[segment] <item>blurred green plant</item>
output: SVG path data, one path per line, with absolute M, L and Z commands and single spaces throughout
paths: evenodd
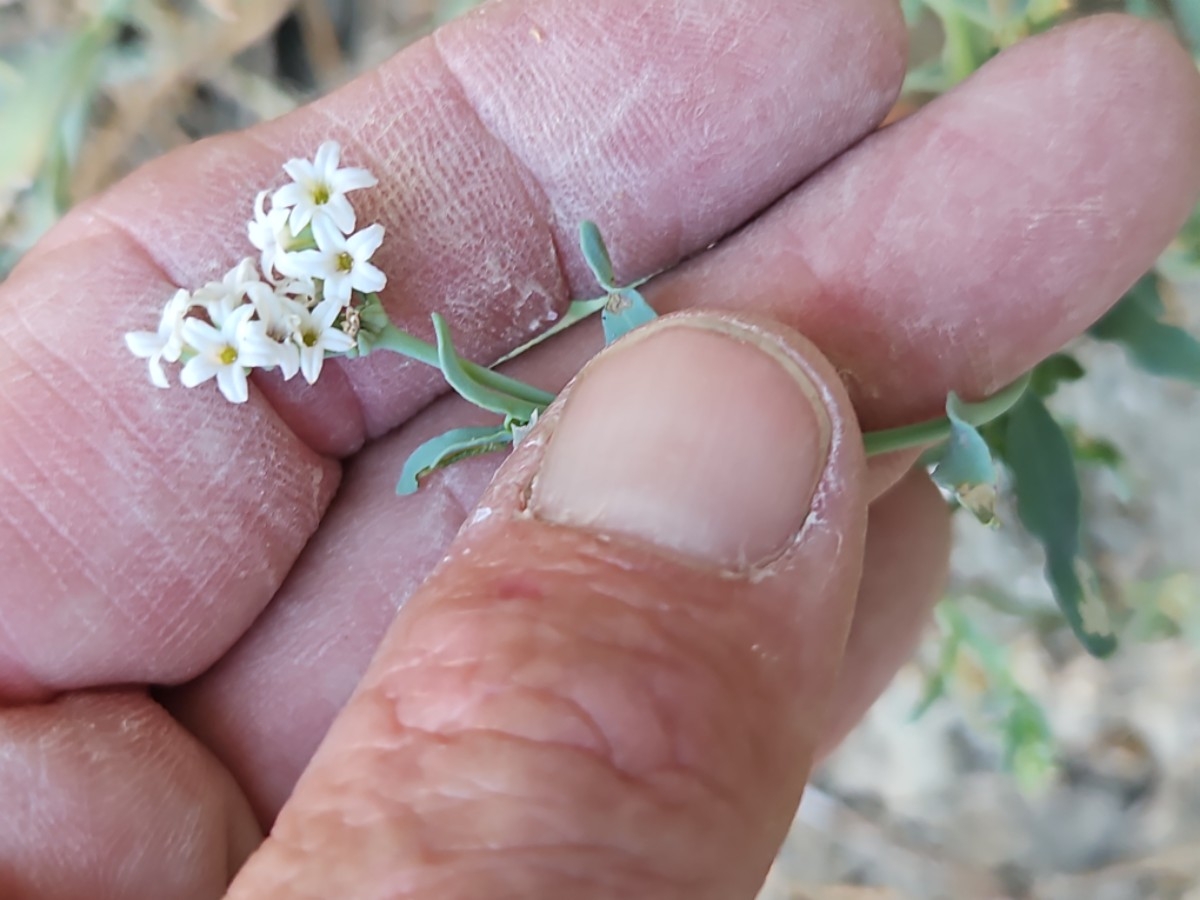
M 928 18 L 935 18 L 943 33 L 939 53 L 911 68 L 905 82 L 904 93 L 940 94 L 967 78 L 985 62 L 1005 47 L 1056 24 L 1072 11 L 1067 0 L 902 0 L 904 15 L 911 28 L 920 28 Z
M 973 705 L 982 712 L 988 727 L 1000 735 L 1004 766 L 1011 771 L 1023 789 L 1036 790 L 1046 785 L 1056 769 L 1054 737 L 1041 704 L 1014 679 L 1009 649 L 989 636 L 964 609 L 961 602 L 941 603 L 934 616 L 940 635 L 939 657 L 922 698 L 912 714 L 914 719 L 923 715 L 936 703 L 954 694 L 974 694 Z M 961 702 L 967 698 L 956 697 Z
M 1117 647 L 1116 635 L 1129 615 L 1102 595 L 1083 541 L 1085 500 L 1078 479 L 1077 462 L 1117 464 L 1119 459 L 1113 448 L 1092 440 L 1054 418 L 1046 404 L 1059 385 L 1085 376 L 1084 368 L 1071 353 L 1059 353 L 1040 364 L 1031 375 L 1032 390 L 1004 416 L 981 429 L 980 434 L 1000 462 L 1015 495 L 1018 520 L 1045 550 L 1047 578 L 1065 620 L 1091 654 L 1105 656 Z M 940 26 L 940 50 L 911 71 L 904 90 L 912 102 L 940 94 L 974 72 L 1005 46 L 1084 11 L 1064 0 L 904 0 L 904 12 L 912 29 Z M 1200 341 L 1170 321 L 1160 291 L 1162 282 L 1200 282 L 1200 213 L 1199 208 L 1152 271 L 1140 280 L 1089 332 L 1089 338 L 1123 345 L 1132 361 L 1153 374 L 1200 384 Z M 1163 19 L 1195 48 L 1200 0 L 1174 0 L 1169 6 L 1148 0 L 1124 0 L 1126 12 Z
M 15 264 L 17 257 L 71 206 L 70 177 L 82 148 L 94 96 L 101 79 L 100 72 L 129 3 L 124 0 L 107 0 L 87 24 L 40 47 L 25 47 L 22 57 L 3 61 L 3 76 L 0 81 L 0 132 L 21 138 L 0 140 L 0 220 L 16 231 L 15 237 L 0 245 L 0 278 Z
M 231 58 L 270 32 L 293 5 L 293 0 L 82 0 L 52 4 L 0 1 L 0 189 L 0 281 L 26 250 L 74 204 L 89 197 L 119 175 L 125 162 L 135 144 L 145 139 L 149 122 L 165 110 L 156 130 L 168 132 L 174 144 L 188 139 L 176 120 L 186 98 L 208 74 L 224 67 L 236 73 L 242 82 L 231 88 L 243 99 L 249 74 L 229 65 Z M 291 101 L 275 92 L 273 112 L 283 112 Z
M 1042 362 L 1031 374 L 1030 390 L 1008 413 L 978 430 L 1000 465 L 1014 497 L 1019 524 L 1044 548 L 1046 577 L 1064 621 L 1092 655 L 1105 656 L 1116 650 L 1118 633 L 1136 640 L 1196 634 L 1200 613 L 1177 602 L 1169 612 L 1159 608 L 1167 597 L 1178 600 L 1180 593 L 1130 586 L 1119 599 L 1102 592 L 1084 537 L 1087 501 L 1077 473 L 1081 466 L 1102 466 L 1119 472 L 1125 463 L 1119 449 L 1055 417 L 1047 402 L 1061 385 L 1086 377 L 1085 368 L 1069 349 Z M 1081 13 L 1116 8 L 1138 16 L 1157 18 L 1172 27 L 1196 54 L 1200 46 L 1200 0 L 1128 0 L 1100 5 L 1062 0 L 903 0 L 905 16 L 914 31 L 936 26 L 940 33 L 935 52 L 912 68 L 903 89 L 906 101 L 916 107 L 968 77 L 1005 46 Z M 917 715 L 947 694 L 948 686 L 959 674 L 961 654 L 968 649 L 981 667 L 985 700 L 1005 749 L 1005 759 L 1021 783 L 1036 786 L 1050 770 L 1054 740 L 1038 702 L 1012 682 L 1006 648 L 978 629 L 961 609 L 959 597 L 942 603 L 936 616 L 942 635 L 941 651 Z M 1154 375 L 1200 385 L 1200 341 L 1172 321 L 1162 287 L 1200 284 L 1200 207 L 1154 266 L 1089 332 L 1088 339 L 1121 345 L 1132 362 Z M 1030 621 L 1043 615 L 1006 598 L 993 598 L 989 603 Z

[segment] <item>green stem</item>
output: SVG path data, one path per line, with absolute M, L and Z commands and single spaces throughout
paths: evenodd
M 609 295 L 592 300 L 572 302 L 563 318 L 552 326 L 498 360 L 497 365 L 506 362 L 519 356 L 548 339 L 602 310 L 608 302 Z
M 951 427 L 948 417 L 939 418 L 906 426 L 866 433 L 863 437 L 866 454 L 871 456 L 940 443 L 950 437 Z M 462 359 L 463 366 L 480 384 L 543 408 L 553 402 L 555 395 L 477 364 Z M 976 403 L 961 403 L 961 417 L 971 425 L 980 426 L 1000 417 L 1018 402 L 1028 386 L 1031 375 L 1027 374 L 994 395 Z M 389 322 L 383 329 L 374 345 L 377 349 L 385 349 L 441 369 L 437 347 L 405 332 Z M 592 301 L 580 301 L 572 304 L 569 311 L 555 327 L 502 358 L 501 362 L 511 359 L 548 337 L 565 329 L 600 310 L 608 298 L 600 298 Z
M 477 382 L 488 387 L 533 404 L 544 407 L 554 400 L 554 395 L 485 367 L 463 360 L 463 366 Z M 373 348 L 385 349 L 416 360 L 436 368 L 441 368 L 436 346 L 421 340 L 401 330 L 390 322 L 383 328 Z
M 867 456 L 873 456 L 938 443 L 950 437 L 951 425 L 948 418 L 942 417 L 912 425 L 866 433 L 863 437 Z M 1026 374 L 1012 384 L 993 395 L 977 403 L 962 403 L 961 408 L 962 419 L 974 426 L 981 426 L 999 417 L 1012 408 L 1022 397 L 1029 383 L 1030 375 Z

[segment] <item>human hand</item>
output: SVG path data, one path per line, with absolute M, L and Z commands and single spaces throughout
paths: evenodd
M 890 107 L 903 74 L 903 23 L 888 0 L 794 3 L 591 5 L 508 0 L 452 26 L 330 98 L 250 132 L 202 142 L 152 164 L 64 221 L 0 287 L 0 572 L 0 794 L 17 813 L 0 818 L 0 897 L 202 897 L 218 895 L 271 823 L 385 634 L 379 654 L 266 845 L 233 888 L 236 896 L 751 896 L 788 825 L 810 763 L 851 727 L 911 649 L 943 577 L 948 536 L 941 500 L 905 457 L 863 467 L 856 432 L 933 416 L 951 389 L 976 397 L 1002 386 L 1085 328 L 1155 259 L 1200 190 L 1200 86 L 1189 58 L 1155 27 L 1100 17 L 1025 43 L 922 112 L 863 141 Z M 377 356 L 332 368 L 313 389 L 262 378 L 245 406 L 229 406 L 213 391 L 155 393 L 123 350 L 120 334 L 151 316 L 176 284 L 195 285 L 240 259 L 252 192 L 327 137 L 382 177 L 367 217 L 389 227 L 378 261 L 393 278 L 384 299 L 394 320 L 417 331 L 435 309 L 449 316 L 465 356 L 487 361 L 522 341 L 589 285 L 573 239 L 579 219 L 597 218 L 629 278 L 686 261 L 646 289 L 657 310 L 725 309 L 662 322 L 604 355 L 508 465 L 477 516 L 470 513 L 500 460 L 481 457 L 441 473 L 409 499 L 391 493 L 402 459 L 420 441 L 469 415 L 432 370 Z M 520 376 L 556 388 L 596 349 L 595 337 L 578 328 L 517 362 Z M 529 516 L 515 512 L 543 453 L 549 457 Z M 476 519 L 431 581 L 424 582 L 466 519 Z M 700 251 L 753 217 L 756 221 L 711 251 Z

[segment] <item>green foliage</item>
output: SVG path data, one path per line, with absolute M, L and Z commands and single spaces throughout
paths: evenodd
M 948 600 L 940 604 L 934 615 L 941 634 L 941 645 L 935 669 L 928 680 L 925 693 L 913 713 L 914 719 L 922 716 L 939 700 L 948 696 L 960 679 L 959 670 L 966 664 L 974 664 L 982 678 L 981 709 L 1000 736 L 1004 764 L 1014 775 L 1023 789 L 1034 790 L 1044 785 L 1054 769 L 1054 738 L 1043 709 L 1014 679 L 1006 648 L 992 639 L 976 626 L 959 601 Z
M 610 344 L 634 329 L 651 321 L 656 318 L 656 314 L 639 292 L 632 288 L 625 288 L 610 295 L 609 301 L 604 307 L 601 314 L 606 344 Z
M 605 291 L 614 292 L 618 289 L 611 257 L 598 227 L 594 221 L 586 220 L 581 223 L 579 230 L 580 245 L 582 254 L 598 283 Z
M 942 93 L 964 80 L 1004 48 L 1029 35 L 1043 31 L 1059 21 L 1066 10 L 1066 4 L 1060 0 L 905 0 L 902 5 L 906 20 L 913 27 L 928 13 L 934 15 L 942 27 L 942 43 L 940 55 L 911 69 L 905 81 L 905 93 Z
M 21 252 L 46 230 L 72 205 L 70 185 L 72 171 L 80 153 L 93 98 L 125 3 L 109 2 L 87 26 L 33 52 L 7 68 L 9 77 L 0 82 L 0 184 L 0 223 L 19 215 L 22 224 L 19 246 L 0 246 L 0 279 L 14 266 Z
M 1200 341 L 1184 330 L 1160 320 L 1166 308 L 1159 293 L 1157 276 L 1151 274 L 1141 279 L 1089 332 L 1094 337 L 1122 344 L 1135 362 L 1149 373 L 1200 384 Z
M 433 438 L 419 446 L 407 459 L 396 487 L 396 494 L 408 495 L 417 492 L 421 479 L 431 472 L 463 459 L 504 449 L 512 444 L 513 438 L 511 431 L 503 426 L 487 426 L 455 429 Z
M 1063 615 L 1083 645 L 1094 655 L 1107 656 L 1116 648 L 1116 639 L 1109 612 L 1094 583 L 1094 577 L 1081 551 L 1082 501 L 1072 447 L 1061 427 L 1035 394 L 1029 393 L 1006 417 L 1002 450 L 1003 458 L 1013 477 L 1018 514 L 1024 527 L 1042 544 L 1046 557 L 1046 574 Z
M 1031 375 L 1030 388 L 1034 393 L 1043 398 L 1053 395 L 1061 384 L 1081 380 L 1087 372 L 1074 356 L 1064 352 L 1050 356 L 1036 367 Z
M 480 408 L 501 414 L 523 423 L 528 422 L 542 407 L 538 404 L 484 382 L 464 362 L 458 355 L 453 345 L 448 324 L 440 314 L 434 312 L 432 316 L 437 342 L 438 362 L 448 384 L 462 397 Z
M 634 286 L 618 286 L 611 258 L 597 224 L 585 220 L 580 227 L 580 242 L 582 253 L 596 280 L 609 295 L 600 310 L 606 344 L 611 344 L 630 331 L 653 320 L 657 315 Z
M 1031 372 L 1029 393 L 1009 413 L 979 428 L 980 434 L 1011 473 L 1020 522 L 1042 545 L 1046 556 L 1046 576 L 1063 617 L 1088 651 L 1102 657 L 1116 649 L 1111 614 L 1100 595 L 1095 576 L 1082 551 L 1083 499 L 1075 467 L 1082 465 L 1101 466 L 1120 472 L 1125 460 L 1117 446 L 1056 422 L 1043 403 L 1062 386 L 1087 375 L 1077 357 L 1064 351 L 1045 360 Z M 942 632 L 939 660 L 918 713 L 953 691 L 964 652 L 980 663 L 987 683 L 984 700 L 1003 742 L 1005 762 L 1018 782 L 1028 787 L 1043 783 L 1053 765 L 1053 737 L 1038 702 L 1012 683 L 1005 650 L 979 631 L 963 611 L 945 601 L 937 613 Z M 944 28 L 944 43 L 940 55 L 911 69 L 904 85 L 905 94 L 941 94 L 966 77 L 1013 40 L 1047 29 L 1069 12 L 1060 0 L 931 0 L 903 0 L 905 17 L 912 27 L 934 14 Z M 1200 383 L 1200 346 L 1194 336 L 1164 320 L 1166 305 L 1159 293 L 1160 278 L 1177 283 L 1200 284 L 1200 210 L 1199 206 L 1150 274 L 1146 275 L 1092 330 L 1092 337 L 1121 343 L 1134 361 L 1153 374 Z M 1155 597 L 1141 597 L 1136 586 L 1130 588 L 1133 614 L 1121 627 L 1133 640 L 1179 635 L 1200 641 L 1200 614 L 1193 579 L 1186 600 L 1178 600 L 1179 590 L 1159 590 Z M 1200 47 L 1200 0 L 1169 0 L 1177 30 L 1195 50 Z M 1164 18 L 1166 5 L 1143 0 L 1126 0 L 1127 11 L 1149 17 Z M 1032 624 L 1039 614 L 1013 605 L 1015 613 Z M 924 462 L 937 463 L 941 450 L 929 452 Z M 1161 603 L 1162 596 L 1175 597 L 1174 605 Z M 999 10 L 1008 19 L 988 18 Z
M 1200 50 L 1200 0 L 1171 0 L 1170 6 L 1181 35 L 1187 42 L 1193 51 Z
M 946 411 L 950 427 L 950 437 L 929 461 L 932 476 L 937 483 L 951 494 L 982 523 L 991 524 L 995 522 L 996 471 L 991 452 L 985 440 L 966 417 L 970 415 L 969 408 L 952 393 L 947 400 Z
M 1063 429 L 1070 441 L 1072 453 L 1077 464 L 1097 466 L 1115 470 L 1121 469 L 1125 462 L 1124 456 L 1118 447 L 1110 441 L 1085 434 L 1076 427 L 1064 424 Z

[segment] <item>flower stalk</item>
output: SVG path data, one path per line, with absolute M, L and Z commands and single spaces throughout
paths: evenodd
M 333 141 L 322 144 L 312 160 L 292 159 L 283 166 L 291 182 L 257 194 L 246 232 L 259 258 L 246 258 L 222 277 L 193 291 L 179 289 L 166 304 L 156 330 L 127 333 L 125 342 L 133 354 L 148 361 L 151 383 L 163 389 L 170 385 L 163 363 L 181 365 L 180 382 L 189 389 L 213 380 L 229 402 L 245 403 L 249 395 L 249 375 L 256 369 L 278 372 L 286 380 L 298 375 L 314 385 L 330 357 L 356 358 L 377 351 L 389 351 L 440 369 L 451 388 L 470 402 L 503 418 L 494 426 L 454 430 L 418 448 L 404 469 L 400 491 L 415 490 L 423 474 L 462 458 L 513 445 L 527 433 L 556 395 L 458 356 L 445 318 L 433 314 L 434 344 L 420 339 L 390 322 L 379 296 L 388 279 L 372 260 L 384 241 L 384 227 L 377 222 L 358 229 L 358 216 L 349 195 L 375 187 L 377 180 L 367 169 L 341 166 L 341 147 Z M 521 355 L 554 335 L 599 312 L 607 344 L 657 316 L 638 289 L 647 280 L 618 284 L 608 250 L 596 224 L 584 221 L 580 228 L 580 249 L 605 295 L 571 304 L 561 321 L 503 357 L 496 365 Z M 864 435 L 868 456 L 946 441 L 954 428 L 978 426 L 1004 413 L 1020 398 L 1029 379 L 1025 379 L 975 405 L 955 401 L 954 416 Z

